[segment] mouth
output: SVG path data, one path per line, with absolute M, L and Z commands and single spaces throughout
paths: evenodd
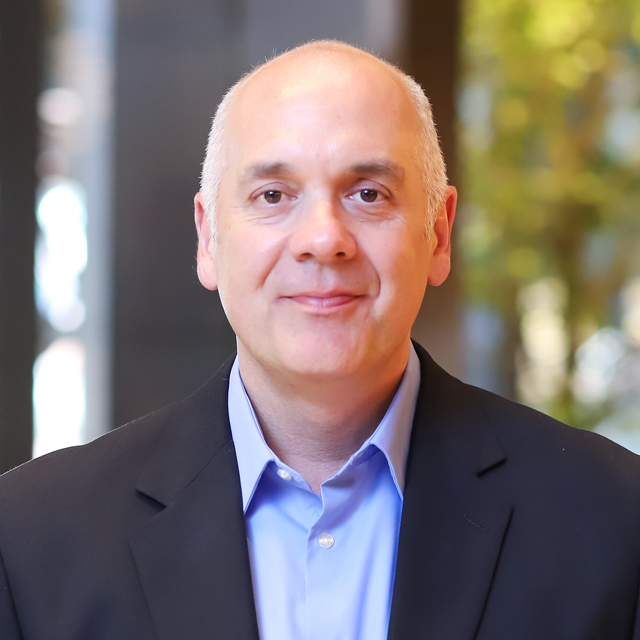
M 286 296 L 286 299 L 290 300 L 300 306 L 313 313 L 329 313 L 343 309 L 354 303 L 363 296 L 346 292 L 310 292 L 292 296 Z

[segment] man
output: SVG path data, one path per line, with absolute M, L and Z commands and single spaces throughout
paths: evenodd
M 439 285 L 447 277 L 456 193 L 447 183 L 427 100 L 411 79 L 374 57 L 341 43 L 318 42 L 296 49 L 264 65 L 242 80 L 223 100 L 213 125 L 195 211 L 198 234 L 198 276 L 205 287 L 218 290 L 237 339 L 238 356 L 193 396 L 79 448 L 57 452 L 14 470 L 0 481 L 0 628 L 2 639 L 314 639 L 349 640 L 640 639 L 640 622 L 636 620 L 640 573 L 640 464 L 636 456 L 593 434 L 573 430 L 531 410 L 466 385 L 444 373 L 409 336 L 427 284 Z

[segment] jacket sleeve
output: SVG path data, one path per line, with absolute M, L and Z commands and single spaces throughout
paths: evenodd
M 9 585 L 2 557 L 0 555 L 0 637 L 3 640 L 24 640 L 19 625 L 15 606 Z

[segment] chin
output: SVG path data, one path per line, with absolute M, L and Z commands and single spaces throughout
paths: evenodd
M 300 341 L 294 348 L 283 351 L 283 362 L 284 368 L 299 375 L 320 378 L 340 377 L 347 376 L 361 369 L 364 363 L 364 355 L 372 351 L 360 343 L 354 344 L 349 341 L 324 339 L 326 340 L 316 340 Z

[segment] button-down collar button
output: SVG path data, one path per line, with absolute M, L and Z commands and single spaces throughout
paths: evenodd
M 322 548 L 327 549 L 331 548 L 334 544 L 335 541 L 332 535 L 328 533 L 324 533 L 319 536 L 318 541 L 319 544 Z
M 288 481 L 292 479 L 292 475 L 287 470 L 279 468 L 277 471 L 277 475 L 284 480 Z

